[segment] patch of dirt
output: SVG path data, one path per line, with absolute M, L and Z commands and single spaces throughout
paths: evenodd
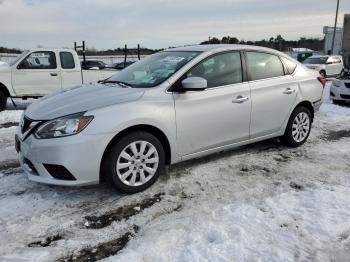
M 20 166 L 19 161 L 17 160 L 6 160 L 4 161 L 0 161 L 0 171 L 3 171 L 9 169 L 19 168 Z
M 5 123 L 0 124 L 0 128 L 7 128 L 17 126 L 20 124 L 17 122 L 7 122 Z
M 101 243 L 96 246 L 87 247 L 71 254 L 66 257 L 60 258 L 56 261 L 61 262 L 78 262 L 93 261 L 97 261 L 116 254 L 125 247 L 130 240 L 139 230 L 138 226 L 134 225 L 132 231 L 128 231 L 120 237 L 116 239 L 107 242 Z
M 118 209 L 110 211 L 102 215 L 98 216 L 85 216 L 85 228 L 92 229 L 98 229 L 103 228 L 109 226 L 112 222 L 116 221 L 120 221 L 124 219 L 126 220 L 135 215 L 143 211 L 143 210 L 152 206 L 156 203 L 161 201 L 161 197 L 165 193 L 159 193 L 150 198 L 147 198 L 138 203 L 133 204 L 120 207 Z
M 47 237 L 43 240 L 35 241 L 28 244 L 28 247 L 46 247 L 50 246 L 53 242 L 63 239 L 63 236 L 59 235 L 61 234 L 57 234 L 52 236 Z
M 349 238 L 350 234 L 350 232 L 344 232 L 342 233 L 341 233 L 338 239 L 340 240 L 338 241 L 344 241 Z
M 350 129 L 345 129 L 347 130 L 330 131 L 324 135 L 322 137 L 323 140 L 330 141 L 337 141 L 343 138 L 350 137 Z
M 249 165 L 243 165 L 240 169 L 241 172 L 259 171 L 263 171 L 262 172 L 267 174 L 268 173 L 276 173 L 276 170 L 269 168 L 265 166 L 255 165 L 247 166 Z
M 303 188 L 305 187 L 301 185 L 294 182 L 290 182 L 289 186 L 294 189 L 298 191 L 305 189 Z

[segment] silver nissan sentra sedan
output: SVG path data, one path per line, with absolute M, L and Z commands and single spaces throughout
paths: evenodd
M 22 117 L 16 138 L 16 148 L 19 154 L 20 163 L 30 180 L 50 184 L 72 186 L 94 184 L 106 180 L 118 190 L 125 193 L 135 193 L 150 187 L 165 170 L 165 166 L 175 163 L 243 145 L 279 136 L 288 145 L 294 147 L 302 145 L 308 139 L 315 111 L 320 107 L 325 79 L 283 53 L 267 48 L 239 45 L 200 45 L 171 49 L 151 55 L 98 84 L 83 86 L 45 97 L 29 106 Z

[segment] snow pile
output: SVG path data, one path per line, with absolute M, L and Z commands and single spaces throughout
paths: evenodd
M 350 189 L 349 184 L 346 188 L 341 186 L 315 190 L 299 191 L 293 191 L 274 196 L 255 204 L 227 205 L 217 209 L 208 214 L 200 213 L 195 213 L 191 215 L 183 214 L 157 223 L 148 228 L 141 237 L 136 239 L 123 251 L 118 255 L 105 260 L 108 261 L 244 261 L 303 261 L 313 259 L 319 261 L 327 261 L 331 258 L 339 258 L 342 254 L 332 249 L 333 243 L 341 242 L 345 246 L 350 247 L 350 222 L 349 217 L 350 213 Z
M 9 122 L 18 122 L 23 112 L 22 110 L 6 110 L 8 111 L 4 111 L 0 112 L 0 124 L 6 123 Z

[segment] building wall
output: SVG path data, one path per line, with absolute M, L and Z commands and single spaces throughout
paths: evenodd
M 343 36 L 343 43 L 342 45 L 344 52 L 349 52 L 350 50 L 350 14 L 346 14 L 344 15 Z
M 332 48 L 333 31 L 334 31 L 333 27 L 331 27 L 325 26 L 323 30 L 325 37 L 325 41 L 324 50 L 325 54 L 327 54 L 329 50 L 333 49 Z M 340 54 L 340 53 L 342 49 L 343 28 L 336 28 L 336 32 L 334 46 L 334 54 Z

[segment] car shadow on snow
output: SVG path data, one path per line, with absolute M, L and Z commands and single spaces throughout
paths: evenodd
M 257 153 L 265 151 L 270 151 L 279 152 L 289 148 L 281 143 L 278 138 L 271 139 L 243 146 L 240 146 L 236 148 L 216 153 L 206 156 L 189 160 L 173 165 L 169 168 L 168 177 L 173 175 L 173 174 L 177 175 L 183 173 L 187 170 L 205 163 L 214 162 L 220 159 L 229 158 L 234 156 L 238 156 L 243 155 L 248 153 L 252 153 L 256 152 Z

